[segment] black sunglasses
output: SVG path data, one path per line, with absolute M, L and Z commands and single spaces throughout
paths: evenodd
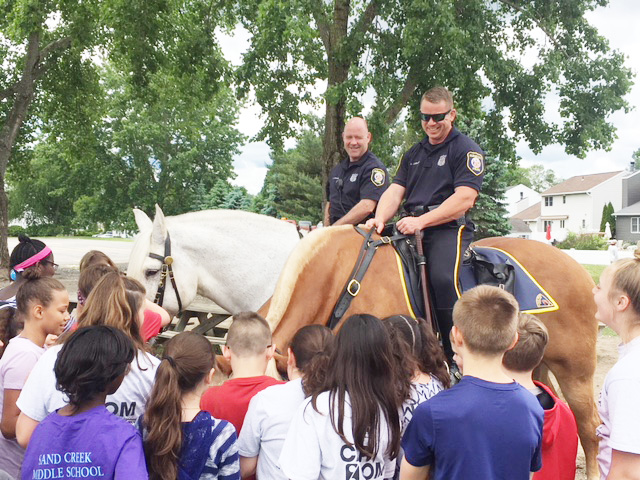
M 59 266 L 58 264 L 53 262 L 49 260 L 45 260 L 40 263 L 48 264 L 52 266 L 54 270 L 57 270 Z
M 432 114 L 428 114 L 420 112 L 420 116 L 422 121 L 428 122 L 431 118 L 435 121 L 433 122 L 439 122 L 444 120 L 447 115 L 452 111 L 450 110 L 444 113 Z

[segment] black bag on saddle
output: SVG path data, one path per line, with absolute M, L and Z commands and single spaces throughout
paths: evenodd
M 470 262 L 473 269 L 475 279 L 478 286 L 484 284 L 501 288 L 512 294 L 515 292 L 515 271 L 514 266 L 506 263 L 496 264 L 492 263 L 482 254 L 470 248 Z

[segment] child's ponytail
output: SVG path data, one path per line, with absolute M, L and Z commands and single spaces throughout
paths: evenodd
M 144 441 L 144 447 L 150 479 L 177 478 L 178 460 L 182 443 L 182 397 L 186 393 L 194 390 L 211 370 L 214 365 L 215 357 L 209 341 L 201 335 L 191 332 L 183 332 L 167 342 L 163 358 L 156 372 L 156 377 L 143 419 L 143 425 L 148 432 Z
M 177 463 L 182 441 L 181 419 L 182 415 L 181 401 L 182 393 L 179 387 L 178 374 L 175 361 L 171 356 L 165 354 L 156 372 L 156 376 L 153 388 L 142 422 L 149 432 L 144 441 L 144 448 L 150 479 L 177 478 Z

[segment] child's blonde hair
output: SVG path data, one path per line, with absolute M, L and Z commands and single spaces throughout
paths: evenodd
M 636 314 L 640 315 L 640 249 L 636 249 L 633 258 L 623 259 L 619 260 L 612 264 L 611 268 L 613 268 L 612 277 L 612 285 L 611 294 L 613 295 L 618 291 L 629 297 L 631 305 Z
M 229 328 L 227 336 L 226 344 L 237 357 L 246 357 L 258 355 L 263 352 L 272 342 L 272 337 L 269 325 L 264 318 L 254 312 L 242 312 L 233 316 L 233 320 Z
M 508 369 L 517 372 L 529 372 L 534 370 L 538 366 L 542 359 L 548 342 L 548 332 L 546 327 L 541 320 L 530 314 L 521 313 L 519 317 L 518 326 L 518 341 L 514 347 L 506 352 L 503 358 L 503 365 Z
M 453 311 L 453 323 L 460 331 L 469 349 L 474 352 L 482 354 L 495 355 L 504 353 L 510 346 L 516 335 L 519 306 L 514 296 L 500 288 L 486 285 L 480 285 L 464 293 L 455 304 Z

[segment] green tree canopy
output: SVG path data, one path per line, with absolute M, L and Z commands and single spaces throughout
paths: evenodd
M 508 186 L 512 186 L 520 184 L 524 185 L 540 193 L 562 182 L 564 180 L 557 177 L 555 173 L 552 169 L 545 169 L 543 165 L 539 164 L 535 164 L 530 167 L 523 167 L 511 165 L 505 173 L 504 181 Z
M 323 181 L 342 155 L 341 134 L 346 114 L 360 114 L 365 91 L 375 92 L 375 106 L 369 122 L 375 138 L 383 138 L 405 107 L 410 106 L 413 124 L 419 127 L 418 110 L 420 94 L 434 85 L 446 85 L 455 95 L 457 109 L 470 119 L 485 118 L 495 155 L 516 164 L 515 142 L 524 139 L 536 154 L 548 144 L 561 143 L 569 154 L 584 157 L 589 149 L 609 147 L 616 135 L 608 113 L 629 108 L 623 97 L 631 87 L 631 72 L 624 66 L 622 53 L 610 49 L 608 43 L 586 20 L 585 13 L 608 2 L 604 0 L 534 0 L 527 2 L 504 0 L 397 0 L 333 1 L 295 0 L 284 2 L 270 0 L 248 0 L 237 4 L 237 11 L 246 29 L 251 32 L 250 46 L 238 75 L 243 92 L 253 91 L 266 116 L 266 122 L 258 137 L 266 139 L 274 148 L 280 149 L 284 138 L 302 121 L 301 104 L 325 104 L 325 128 L 323 140 Z M 550 93 L 560 97 L 559 119 L 548 120 L 545 114 L 545 99 Z M 313 96 L 310 87 L 327 82 L 323 97 Z
M 124 224 L 131 221 L 130 207 L 137 206 L 150 212 L 157 201 L 168 215 L 188 211 L 199 183 L 210 189 L 218 178 L 226 180 L 233 175 L 231 160 L 243 138 L 236 129 L 237 103 L 228 87 L 231 71 L 216 44 L 215 27 L 230 24 L 228 18 L 214 11 L 210 2 L 130 1 L 43 2 L 36 4 L 27 0 L 8 2 L 0 19 L 2 71 L 7 75 L 0 76 L 0 117 L 4 123 L 0 135 L 0 184 L 11 158 L 10 178 L 16 217 L 22 213 L 68 227 L 95 222 Z M 6 241 L 6 221 L 1 223 L 1 238 Z M 0 213 L 4 195 L 0 191 Z

